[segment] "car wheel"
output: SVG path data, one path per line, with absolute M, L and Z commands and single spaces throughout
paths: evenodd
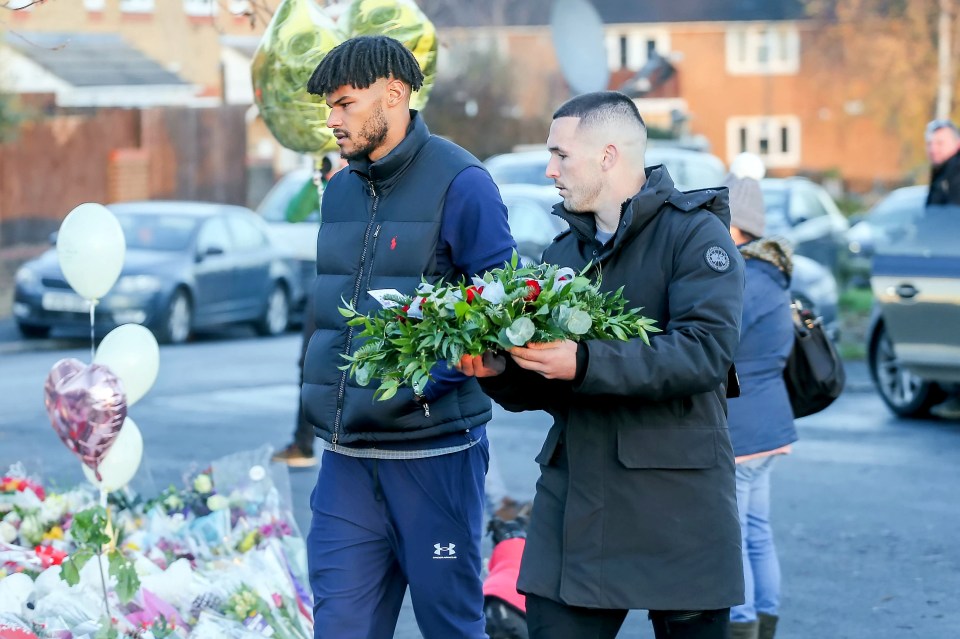
M 942 401 L 944 397 L 942 389 L 934 383 L 926 381 L 901 365 L 896 355 L 893 344 L 881 323 L 872 340 L 869 353 L 869 363 L 871 375 L 883 401 L 896 415 L 903 417 L 928 417 L 930 407 Z
M 268 297 L 264 314 L 257 322 L 255 328 L 260 335 L 269 336 L 279 335 L 288 329 L 290 321 L 290 303 L 285 289 L 280 285 L 275 285 Z
M 178 344 L 186 342 L 190 337 L 192 330 L 193 313 L 192 304 L 187 294 L 182 290 L 177 290 L 171 300 L 158 332 L 158 341 L 165 343 Z
M 19 331 L 24 338 L 31 339 L 39 339 L 48 337 L 51 331 L 51 327 L 19 323 L 17 325 Z

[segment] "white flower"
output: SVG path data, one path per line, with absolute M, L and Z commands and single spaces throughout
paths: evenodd
M 212 492 L 213 484 L 209 475 L 205 474 L 199 474 L 194 480 L 193 487 L 196 492 L 202 494 L 207 494 Z
M 60 522 L 67 510 L 67 500 L 60 495 L 51 495 L 41 504 L 38 516 L 41 522 L 45 524 L 51 524 Z
M 216 511 L 225 509 L 229 507 L 229 502 L 226 497 L 219 495 L 211 495 L 206 502 L 208 508 L 212 511 Z
M 407 313 L 408 317 L 419 319 L 423 319 L 422 305 L 424 298 L 419 296 L 416 296 L 409 306 Z
M 575 271 L 571 268 L 567 267 L 562 267 L 556 272 L 552 286 L 552 290 L 556 291 L 560 290 L 567 285 L 571 283 L 576 275 Z
M 42 541 L 43 535 L 45 531 L 36 515 L 31 514 L 25 517 L 21 523 L 19 531 L 21 538 L 30 546 L 38 545 Z
M 0 521 L 0 542 L 9 543 L 13 543 L 17 536 L 17 529 L 12 524 L 5 521 Z
M 483 289 L 480 295 L 482 299 L 496 305 L 501 302 L 505 296 L 505 290 L 503 284 L 500 282 L 496 281 L 484 285 Z
M 22 520 L 21 516 L 15 511 L 11 511 L 2 518 L 2 520 L 16 527 Z
M 418 286 L 416 290 L 417 294 L 423 296 L 431 294 L 435 288 L 434 285 L 424 282 Z

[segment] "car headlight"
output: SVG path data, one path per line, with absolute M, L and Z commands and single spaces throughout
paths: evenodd
M 147 294 L 156 292 L 160 290 L 162 285 L 160 278 L 152 275 L 128 275 L 120 278 L 114 288 L 114 292 L 124 294 Z
M 15 280 L 16 284 L 25 287 L 32 287 L 39 283 L 39 278 L 35 272 L 28 267 L 20 267 L 15 274 Z

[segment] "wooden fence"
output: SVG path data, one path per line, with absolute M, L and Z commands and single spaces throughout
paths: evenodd
M 136 199 L 180 199 L 242 204 L 246 201 L 246 142 L 245 107 L 228 106 L 213 108 L 156 108 L 143 110 L 103 109 L 87 113 L 57 115 L 26 125 L 16 139 L 0 146 L 0 247 L 42 241 L 73 207 L 83 202 L 107 203 Z

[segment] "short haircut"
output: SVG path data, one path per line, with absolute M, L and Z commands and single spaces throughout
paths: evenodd
M 366 89 L 382 78 L 396 78 L 409 85 L 413 91 L 420 90 L 424 77 L 418 62 L 408 48 L 394 38 L 382 36 L 363 36 L 352 38 L 335 47 L 327 53 L 314 71 L 307 84 L 308 93 L 319 95 L 325 95 L 347 85 L 360 89 Z
M 960 131 L 952 121 L 948 119 L 934 119 L 927 124 L 925 132 L 925 139 L 929 141 L 933 134 L 942 129 L 949 129 L 954 135 L 956 137 L 960 138 Z
M 615 91 L 602 91 L 579 95 L 569 100 L 558 108 L 553 115 L 553 119 L 568 117 L 581 118 L 578 127 L 597 125 L 626 120 L 635 122 L 639 127 L 645 131 L 645 123 L 635 103 L 625 94 Z

